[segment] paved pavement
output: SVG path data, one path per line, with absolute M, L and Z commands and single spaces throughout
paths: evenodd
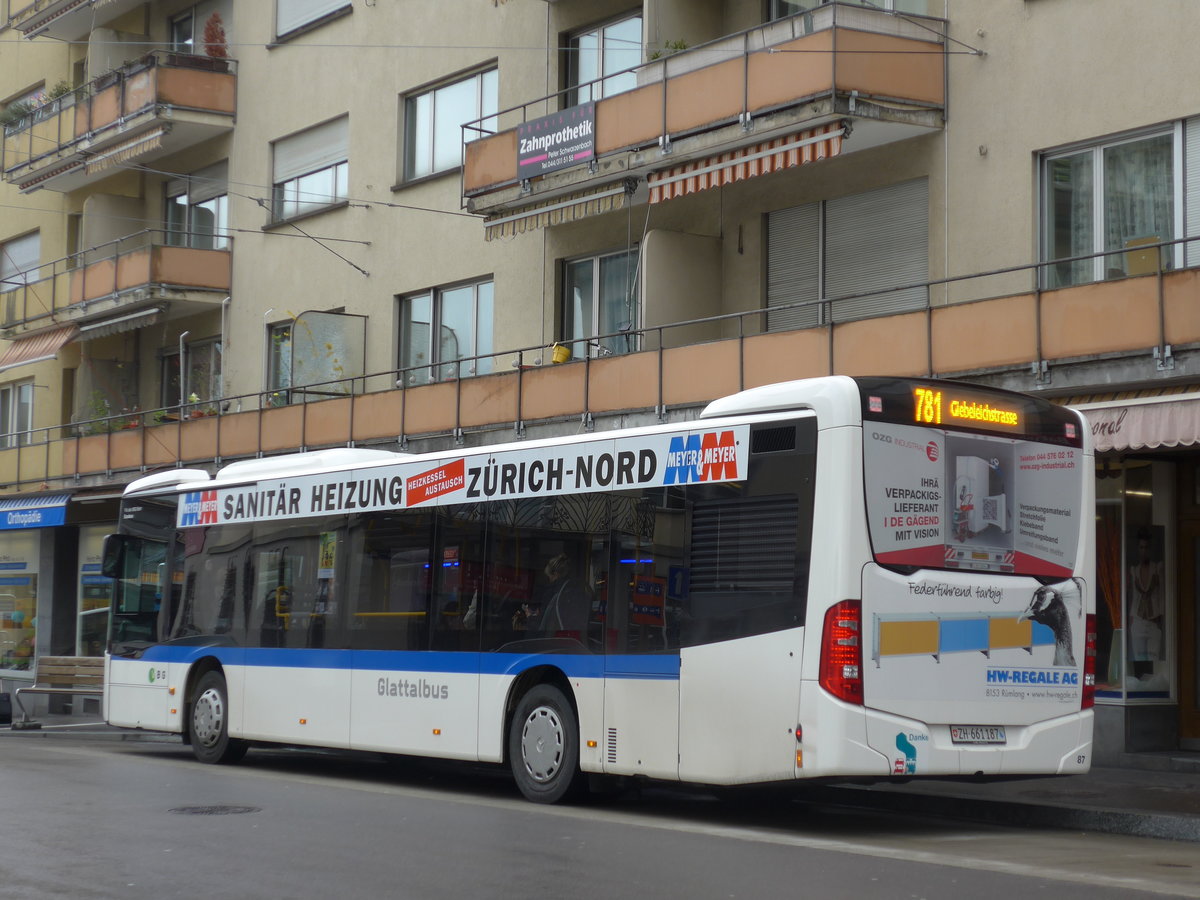
M 906 783 L 882 783 L 871 785 L 815 785 L 805 788 L 805 797 L 843 805 L 890 809 L 1000 824 L 1106 832 L 1187 841 L 1200 842 L 1200 754 L 1179 751 L 1123 755 L 1120 766 L 1093 767 L 1089 774 L 1057 778 L 1023 778 L 997 782 L 913 780 Z M 0 741 L 11 739 L 177 741 L 179 737 L 108 726 L 94 716 L 39 716 L 39 730 L 16 730 L 0 725 Z

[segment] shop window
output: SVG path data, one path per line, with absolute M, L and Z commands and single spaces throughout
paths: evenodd
M 344 202 L 348 195 L 348 117 L 344 116 L 275 142 L 273 146 L 273 192 L 272 215 L 275 221 L 286 220 Z
M 103 656 L 107 639 L 112 580 L 101 573 L 102 548 L 105 535 L 112 530 L 110 526 L 93 525 L 80 527 L 79 558 L 79 580 L 77 634 L 77 654 L 84 656 Z
M 0 669 L 28 670 L 32 668 L 36 642 L 39 530 L 24 530 L 6 531 L 0 557 L 5 569 L 3 582 L 0 586 Z
M 1045 286 L 1053 288 L 1156 272 L 1159 267 L 1173 268 L 1178 254 L 1170 248 L 1159 249 L 1151 245 L 1171 240 L 1178 234 L 1176 192 L 1180 177 L 1177 127 L 1156 133 L 1140 135 L 1046 156 L 1042 160 L 1042 261 L 1064 260 L 1043 267 Z
M 636 333 L 641 321 L 638 263 L 638 248 L 629 251 L 568 261 L 564 268 L 564 297 L 562 313 L 562 341 L 570 347 L 572 358 L 582 358 L 587 355 L 602 356 L 632 352 L 640 348 L 640 336 Z
M 492 372 L 493 361 L 487 354 L 493 353 L 493 281 L 487 280 L 470 284 L 432 290 L 400 299 L 401 341 L 400 368 L 405 370 L 405 384 L 423 384 Z
M 630 90 L 638 85 L 636 72 L 626 71 L 643 63 L 642 16 L 634 14 L 569 36 L 566 47 L 566 69 L 570 91 L 567 96 L 569 106 L 597 100 Z
M 498 70 L 492 68 L 446 84 L 408 96 L 404 101 L 404 178 L 411 180 L 459 168 L 462 163 L 462 148 L 465 142 L 497 130 Z M 479 131 L 464 136 L 462 124 L 478 121 Z

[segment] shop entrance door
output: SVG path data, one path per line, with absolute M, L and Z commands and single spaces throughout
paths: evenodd
M 1182 749 L 1200 750 L 1200 521 L 1182 521 L 1180 531 L 1179 614 L 1178 627 L 1179 642 L 1178 651 L 1179 668 L 1180 734 Z

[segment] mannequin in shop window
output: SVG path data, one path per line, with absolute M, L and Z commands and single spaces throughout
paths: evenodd
M 1164 658 L 1165 612 L 1165 591 L 1162 562 L 1154 559 L 1151 534 L 1139 531 L 1136 541 L 1136 557 L 1129 569 L 1128 582 L 1131 674 L 1140 679 L 1146 679 L 1154 673 L 1155 663 Z

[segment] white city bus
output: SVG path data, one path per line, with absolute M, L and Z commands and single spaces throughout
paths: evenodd
M 1090 766 L 1093 716 L 1094 549 L 1091 435 L 1079 413 L 1028 396 L 946 381 L 835 376 L 760 387 L 713 402 L 692 422 L 418 455 L 345 448 L 232 463 L 215 474 L 181 468 L 140 478 L 125 490 L 119 532 L 105 544 L 105 570 L 115 581 L 104 695 L 105 718 L 114 725 L 179 733 L 202 762 L 233 762 L 260 741 L 509 764 L 523 794 L 550 803 L 573 793 L 587 772 L 726 785 L 818 778 L 1080 773 Z

